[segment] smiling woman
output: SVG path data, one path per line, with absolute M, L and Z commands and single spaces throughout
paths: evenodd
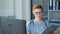
M 33 11 L 32 12 L 35 18 L 34 18 L 33 22 L 30 22 L 27 27 L 27 34 L 42 34 L 43 31 L 46 26 L 42 19 L 42 13 L 43 9 L 41 5 L 39 4 L 35 4 L 33 7 Z M 34 27 L 33 25 L 34 23 Z M 31 23 L 31 24 L 30 25 L 30 23 Z M 42 25 L 43 25 L 43 26 L 42 27 Z M 35 29 L 35 27 L 36 27 L 36 28 Z
M 27 34 L 42 34 L 44 30 L 45 30 L 48 25 L 49 22 L 43 19 L 42 18 L 43 13 L 43 9 L 41 5 L 39 4 L 35 4 L 33 7 L 33 11 L 32 12 L 35 18 L 34 19 L 34 20 L 29 21 L 31 22 L 27 22 L 30 23 L 26 26 Z M 53 34 L 51 33 L 53 32 L 49 32 L 49 34 Z M 53 33 L 54 34 L 54 31 Z

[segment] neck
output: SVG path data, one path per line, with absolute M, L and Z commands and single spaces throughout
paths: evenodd
M 40 18 L 35 18 L 36 21 L 39 25 L 41 23 L 42 19 Z

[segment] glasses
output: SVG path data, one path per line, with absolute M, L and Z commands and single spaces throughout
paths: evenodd
M 42 12 L 35 12 L 36 16 L 38 14 L 42 14 Z

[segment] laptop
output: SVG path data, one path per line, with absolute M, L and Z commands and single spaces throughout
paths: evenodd
M 26 34 L 26 21 L 25 20 L 13 19 L 9 18 L 11 19 L 7 18 L 2 18 L 1 21 L 1 34 Z

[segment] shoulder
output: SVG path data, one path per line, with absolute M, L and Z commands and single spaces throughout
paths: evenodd
M 27 32 L 30 32 L 31 30 L 31 23 L 30 25 L 31 21 L 31 20 L 26 23 L 26 28 Z
M 27 22 L 26 25 L 26 26 L 30 26 L 33 22 L 33 20 L 31 20 Z
M 46 20 L 46 22 L 48 26 L 52 24 L 48 21 L 50 20 Z
M 45 21 L 48 27 L 49 24 L 49 21 L 47 20 L 45 20 Z

